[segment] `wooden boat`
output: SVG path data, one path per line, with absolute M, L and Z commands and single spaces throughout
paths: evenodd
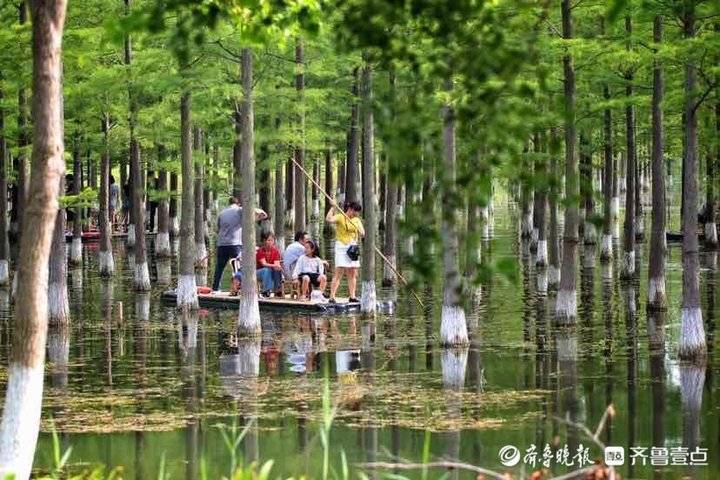
M 672 232 L 668 231 L 667 233 L 666 231 L 666 241 L 669 242 L 682 242 L 683 238 L 683 236 L 682 232 Z
M 81 233 L 81 239 L 83 243 L 88 242 L 99 242 L 100 234 L 99 230 L 88 230 Z M 116 239 L 122 239 L 127 238 L 127 232 L 113 232 L 111 238 Z M 71 242 L 73 238 L 73 233 L 66 231 L 65 236 L 66 242 Z M 146 232 L 146 236 L 155 236 L 157 232 Z
M 261 310 L 277 310 L 307 312 L 319 312 L 338 313 L 354 311 L 359 311 L 360 307 L 360 302 L 349 302 L 347 298 L 337 298 L 337 303 L 332 304 L 327 301 L 305 301 L 287 298 L 267 298 L 259 297 L 259 306 Z M 230 295 L 229 292 L 216 292 L 214 293 L 198 293 L 198 298 L 200 306 L 210 308 L 218 308 L 235 309 L 239 308 L 239 303 L 240 297 L 235 295 Z M 162 299 L 170 303 L 176 303 L 176 290 L 169 290 L 162 293 Z
M 683 232 L 672 232 L 668 231 L 666 234 L 666 242 L 683 242 Z M 705 237 L 704 230 L 700 229 L 698 231 L 698 238 L 701 242 Z

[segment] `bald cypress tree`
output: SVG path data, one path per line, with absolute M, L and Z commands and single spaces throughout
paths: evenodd
M 243 248 L 245 252 L 255 252 L 255 173 L 254 140 L 253 83 L 253 54 L 250 48 L 244 47 L 241 53 L 241 81 L 243 94 L 240 111 L 242 129 L 241 144 L 241 169 L 243 181 L 241 191 L 241 198 L 244 215 L 242 232 Z M 243 278 L 237 324 L 239 334 L 247 336 L 256 336 L 260 334 L 261 328 L 257 290 L 256 267 L 256 255 L 242 255 L 242 270 Z
M 578 163 L 576 149 L 577 139 L 575 121 L 576 86 L 573 59 L 570 53 L 566 52 L 563 57 L 564 82 L 565 148 L 565 194 L 566 202 L 563 241 L 563 253 L 560 283 L 556 304 L 556 322 L 563 324 L 574 324 L 577 313 L 576 282 L 576 253 L 578 241 L 578 208 L 576 199 L 578 192 Z M 562 27 L 563 39 L 573 39 L 573 25 L 570 0 L 562 0 L 561 8 L 562 14 Z
M 23 218 L 17 274 L 17 292 L 12 320 L 13 335 L 7 374 L 8 378 L 0 428 L 0 475 L 26 479 L 30 476 L 40 424 L 48 315 L 48 271 L 52 237 L 59 205 L 60 182 L 65 170 L 62 117 L 62 40 L 66 7 L 66 0 L 31 0 L 32 29 L 33 81 L 32 111 L 33 131 L 32 167 L 28 195 L 28 205 Z
M 293 150 L 293 155 L 295 160 L 300 166 L 304 166 L 305 154 L 304 136 L 305 134 L 304 91 L 305 78 L 304 75 L 304 46 L 302 38 L 296 39 L 295 54 L 296 71 L 295 80 L 295 86 L 298 96 L 298 100 L 297 104 L 300 111 L 297 117 L 297 126 L 299 139 Z M 307 181 L 303 172 L 296 164 L 294 170 L 294 231 L 304 230 L 306 226 L 306 187 Z
M 620 274 L 625 278 L 632 278 L 635 274 L 635 267 L 636 207 L 635 201 L 636 167 L 635 122 L 635 108 L 632 102 L 634 73 L 631 67 L 625 73 L 625 90 L 627 102 L 625 109 L 626 137 L 626 167 L 625 212 L 623 236 L 624 255 Z M 632 17 L 628 14 L 625 18 L 625 27 L 627 39 L 626 48 L 629 52 L 632 48 L 631 40 L 632 30 Z
M 182 185 L 182 200 L 181 209 L 179 259 L 177 297 L 177 306 L 183 310 L 192 310 L 198 308 L 198 300 L 196 287 L 195 266 L 194 204 L 194 170 L 192 152 L 191 91 L 185 85 L 181 94 L 180 105 L 181 155 Z M 180 66 L 183 70 L 188 67 Z
M 678 354 L 681 359 L 703 362 L 707 353 L 706 341 L 700 301 L 698 244 L 697 225 L 698 177 L 698 124 L 697 111 L 699 104 L 696 90 L 697 78 L 697 70 L 696 59 L 691 56 L 685 63 L 685 86 L 684 124 L 685 142 L 685 167 L 683 173 L 683 195 L 684 201 L 682 206 L 683 252 L 683 280 L 681 322 L 681 329 Z M 686 39 L 694 39 L 697 32 L 695 6 L 694 0 L 683 1 L 682 19 L 683 35 Z
M 366 180 L 363 184 L 363 198 L 365 202 L 364 219 L 365 237 L 363 241 L 365 254 L 362 262 L 361 303 L 361 311 L 366 315 L 373 315 L 376 310 L 377 300 L 375 278 L 375 245 L 377 233 L 377 216 L 375 207 L 374 126 L 374 119 L 372 101 L 372 71 L 367 59 L 362 71 L 361 87 L 362 103 L 362 164 L 363 176 Z
M 464 345 L 469 343 L 465 311 L 460 302 L 461 294 L 461 282 L 458 263 L 459 244 L 458 239 L 456 213 L 456 207 L 453 203 L 453 191 L 455 187 L 456 175 L 456 156 L 455 131 L 456 115 L 453 107 L 449 104 L 442 106 L 443 130 L 443 140 L 442 185 L 441 196 L 443 208 L 441 235 L 443 246 L 443 269 L 444 275 L 440 338 L 441 343 L 446 346 Z M 448 79 L 445 83 L 445 91 L 452 92 L 453 87 L 452 80 Z
M 0 286 L 6 286 L 10 283 L 9 272 L 9 259 L 8 220 L 7 212 L 8 208 L 7 195 L 8 191 L 7 172 L 7 162 L 8 156 L 5 127 L 4 88 L 3 82 L 4 80 L 2 72 L 0 72 Z
M 101 277 L 107 277 L 114 274 L 115 268 L 111 242 L 111 226 L 109 216 L 109 185 L 110 167 L 109 134 L 110 124 L 109 117 L 107 112 L 103 112 L 101 122 L 101 131 L 103 135 L 101 157 L 99 203 L 99 224 L 100 242 L 98 256 L 98 264 Z
M 665 226 L 666 220 L 665 183 L 663 111 L 662 106 L 664 91 L 664 86 L 662 66 L 657 54 L 662 42 L 663 32 L 663 16 L 656 16 L 654 20 L 654 40 L 656 52 L 653 69 L 652 124 L 652 234 L 650 242 L 649 267 L 648 272 L 649 281 L 648 290 L 648 307 L 656 309 L 666 308 L 665 284 Z

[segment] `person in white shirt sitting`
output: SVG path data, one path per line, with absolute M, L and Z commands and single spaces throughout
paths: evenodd
M 324 269 L 324 261 L 318 256 L 319 250 L 317 243 L 309 239 L 305 246 L 305 254 L 298 259 L 293 270 L 292 276 L 293 280 L 298 280 L 301 285 L 301 295 L 303 299 L 309 299 L 311 288 L 320 290 L 320 292 L 324 292 L 326 286 L 327 280 Z

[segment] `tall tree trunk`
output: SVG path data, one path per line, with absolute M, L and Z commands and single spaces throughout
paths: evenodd
M 295 52 L 295 62 L 296 66 L 295 85 L 298 97 L 298 106 L 300 112 L 297 118 L 297 126 L 298 130 L 299 144 L 294 146 L 294 159 L 300 166 L 304 167 L 305 155 L 305 147 L 304 143 L 305 129 L 304 98 L 304 48 L 302 38 L 298 38 L 296 43 Z M 306 180 L 299 166 L 295 165 L 294 172 L 294 231 L 306 230 Z
M 386 214 L 387 181 L 387 176 L 385 168 L 387 159 L 385 153 L 381 152 L 378 164 L 380 166 L 378 182 L 377 188 L 378 206 L 379 217 L 378 230 L 384 230 L 384 222 Z
M 313 183 L 311 190 L 312 210 L 311 215 L 311 219 L 316 220 L 319 218 L 320 213 L 319 192 L 317 188 L 315 183 Z M 317 184 L 320 184 L 320 163 L 317 159 L 313 159 L 313 178 Z
M 69 264 L 77 266 L 82 264 L 82 207 L 74 207 L 73 236 L 70 251 Z M 72 194 L 77 195 L 81 192 L 82 172 L 82 162 L 79 135 L 76 134 L 73 143 L 73 177 Z
M 21 83 L 18 89 L 18 138 L 17 143 L 18 147 L 17 164 L 17 173 L 16 186 L 14 190 L 13 207 L 11 219 L 10 232 L 15 236 L 19 234 L 22 230 L 22 221 L 24 217 L 24 212 L 28 197 L 28 150 L 29 146 L 28 135 L 28 127 L 27 98 L 25 86 Z M 25 0 L 21 0 L 18 7 L 19 15 L 19 25 L 24 25 L 27 21 L 28 4 Z
M 359 135 L 358 119 L 359 115 L 356 98 L 358 94 L 358 69 L 356 68 L 353 73 L 354 77 L 351 93 L 353 100 L 351 111 L 349 132 L 348 137 L 346 170 L 345 179 L 345 201 L 360 201 L 359 188 L 360 180 L 358 160 L 359 143 L 358 139 Z
M 155 256 L 158 258 L 172 257 L 170 241 L 170 223 L 168 199 L 168 173 L 165 166 L 167 154 L 166 147 L 162 144 L 158 144 L 157 148 L 159 169 L 158 170 L 158 192 L 161 196 L 158 205 L 158 227 L 155 242 Z
M 464 270 L 466 279 L 470 284 L 474 284 L 477 273 L 478 267 L 482 259 L 481 254 L 481 245 L 479 235 L 479 208 L 477 204 L 475 191 L 471 191 L 467 193 L 466 204 L 465 252 L 465 266 Z M 477 317 L 473 316 L 467 320 L 470 335 L 477 330 Z M 479 292 L 479 285 L 474 288 L 474 292 Z
M 620 197 L 619 195 L 620 191 L 618 175 L 619 166 L 618 163 L 618 156 L 613 152 L 612 181 L 612 191 L 611 214 L 612 221 L 611 228 L 613 238 L 619 238 L 619 224 L 620 202 Z M 614 143 L 610 144 L 614 146 Z
M 528 178 L 521 176 L 520 180 L 521 196 L 521 229 L 520 233 L 522 239 L 531 239 L 533 228 L 532 195 L 532 189 Z M 523 172 L 529 171 L 532 167 L 526 158 L 529 152 L 529 147 L 527 144 L 523 152 Z
M 241 163 L 240 154 L 241 148 L 242 122 L 240 110 L 240 107 L 237 103 L 234 114 L 234 121 L 235 139 L 233 145 L 233 172 L 232 195 L 237 198 L 240 198 L 241 194 Z
M 177 306 L 183 310 L 193 310 L 198 308 L 198 300 L 196 286 L 195 268 L 194 233 L 194 170 L 192 154 L 191 94 L 189 90 L 182 91 L 180 104 L 181 144 L 182 195 L 181 208 L 179 260 L 179 273 L 177 293 Z
M 259 189 L 259 205 L 262 210 L 266 212 L 272 212 L 271 199 L 271 180 L 270 169 L 268 165 L 269 150 L 267 144 L 262 144 L 260 151 L 261 153 L 259 179 L 260 184 Z
M 363 240 L 364 252 L 362 266 L 361 301 L 361 312 L 366 315 L 375 315 L 377 302 L 375 278 L 375 249 L 378 223 L 375 205 L 375 185 L 373 180 L 375 176 L 374 157 L 374 128 L 372 72 L 368 59 L 362 69 L 361 91 L 362 99 L 362 176 L 368 180 L 363 186 L 363 198 L 366 204 L 364 212 L 365 236 Z
M 208 223 L 211 216 L 211 190 L 209 185 L 212 169 L 211 161 L 212 157 L 211 152 L 211 147 L 209 139 L 205 139 L 204 151 L 205 159 L 203 166 L 203 227 L 203 232 L 204 240 L 206 244 L 209 242 L 209 232 Z
M 576 83 L 572 55 L 567 51 L 563 57 L 564 76 L 565 120 L 565 193 L 566 203 L 563 240 L 563 256 L 561 268 L 561 276 L 556 305 L 556 319 L 559 324 L 574 324 L 577 313 L 576 282 L 576 252 L 578 241 L 578 209 L 577 202 L 573 200 L 578 195 L 578 163 L 576 151 L 575 100 Z M 563 39 L 573 39 L 573 27 L 570 0 L 562 0 L 562 11 Z
M 195 127 L 193 143 L 195 152 L 194 165 L 195 170 L 194 187 L 194 230 L 195 252 L 195 266 L 196 270 L 201 272 L 207 269 L 207 250 L 205 242 L 205 227 L 204 214 L 205 214 L 203 185 L 204 181 L 204 133 L 199 127 Z
M 103 112 L 102 116 L 101 129 L 103 136 L 103 143 L 101 156 L 99 204 L 99 222 L 100 240 L 98 258 L 99 272 L 102 277 L 107 277 L 113 275 L 115 270 L 111 242 L 111 226 L 109 216 L 109 177 L 110 173 L 109 142 L 109 113 Z
M 341 196 L 345 197 L 346 193 L 345 179 L 346 173 L 346 162 L 348 153 L 346 149 L 345 156 L 338 159 L 337 166 L 337 197 Z
M 136 244 L 136 230 L 145 226 L 138 227 L 137 211 L 138 211 L 135 201 L 137 197 L 135 192 L 139 185 L 135 182 L 140 177 L 136 176 L 135 168 L 139 165 L 139 145 L 138 148 L 138 165 L 133 161 L 134 144 L 136 141 L 135 136 L 135 132 L 137 116 L 137 104 L 131 79 L 128 75 L 127 84 L 129 109 L 128 120 L 130 132 L 129 151 L 130 162 L 129 163 L 129 193 L 131 201 L 131 205 L 127 230 L 127 237 L 126 242 L 128 247 L 134 248 Z M 129 34 L 126 34 L 124 40 L 124 64 L 128 72 L 131 70 L 133 52 L 132 49 L 132 40 Z M 125 9 L 124 14 L 126 17 L 130 15 L 131 4 L 132 0 L 124 0 Z M 88 177 L 92 180 L 92 174 Z
M 585 219 L 583 231 L 583 242 L 587 245 L 594 245 L 597 240 L 597 236 L 595 224 L 595 209 L 593 179 L 592 154 L 590 145 L 590 141 L 586 133 L 581 133 L 580 138 L 580 150 L 582 174 L 582 191 Z
M 243 93 L 242 102 L 240 107 L 241 113 L 242 136 L 241 141 L 241 169 L 243 181 L 242 188 L 243 227 L 242 231 L 243 249 L 246 254 L 242 255 L 242 285 L 240 295 L 240 304 L 237 323 L 238 333 L 247 336 L 259 336 L 261 329 L 257 289 L 255 248 L 255 174 L 254 141 L 253 82 L 253 54 L 250 48 L 244 47 L 241 53 L 242 70 L 241 79 Z
M 133 286 L 136 291 L 149 291 L 150 287 L 149 271 L 146 256 L 145 227 L 145 185 L 140 155 L 140 146 L 136 135 L 138 108 L 137 95 L 132 81 L 129 77 L 128 82 L 129 122 L 130 140 L 129 144 L 130 158 L 132 206 L 131 223 L 128 228 L 128 245 L 135 247 L 135 260 L 133 280 Z M 125 64 L 130 70 L 132 62 L 132 45 L 130 35 L 125 36 Z M 129 15 L 132 0 L 125 0 L 125 14 Z
M 396 236 L 397 224 L 397 214 L 398 194 L 399 188 L 396 182 L 387 174 L 387 188 L 385 218 L 385 222 L 383 253 L 392 264 L 396 266 L 397 234 Z M 383 273 L 383 286 L 392 286 L 396 281 L 396 275 L 392 268 L 385 262 Z
M 278 163 L 275 168 L 275 194 L 274 211 L 273 228 L 278 240 L 278 247 L 284 247 L 284 221 L 285 207 L 286 205 L 284 197 L 285 191 L 285 180 L 284 176 L 285 172 L 285 165 L 282 163 Z
M 179 221 L 177 217 L 178 210 L 177 206 L 178 174 L 173 170 L 170 174 L 170 189 L 169 193 L 170 197 L 169 202 L 169 217 L 170 221 L 169 226 L 169 231 L 170 235 L 173 239 L 179 237 Z
M 458 267 L 458 257 L 459 251 L 456 215 L 457 206 L 453 202 L 456 176 L 455 113 L 451 105 L 447 104 L 442 107 L 443 127 L 443 145 L 442 188 L 441 195 L 443 212 L 441 230 L 441 239 L 444 246 L 443 253 L 443 268 L 444 274 L 440 340 L 442 345 L 447 346 L 465 345 L 469 343 L 465 312 L 461 304 L 461 282 Z M 449 94 L 453 90 L 452 80 L 448 79 L 445 83 L 445 88 Z
M 28 205 L 23 218 L 17 270 L 17 293 L 12 328 L 13 332 L 5 400 L 0 427 L 0 474 L 25 480 L 30 476 L 40 424 L 47 325 L 47 290 L 49 260 L 52 235 L 58 209 L 59 184 L 65 170 L 62 120 L 61 45 L 66 6 L 66 0 L 33 0 L 31 4 L 32 26 L 33 81 L 32 116 L 34 125 L 31 175 L 28 196 Z
M 333 195 L 334 187 L 333 175 L 332 154 L 331 150 L 328 146 L 324 151 L 325 165 L 325 169 L 324 186 L 325 190 L 329 195 Z M 332 208 L 332 203 L 331 199 L 326 197 L 324 201 L 324 214 L 326 215 L 328 211 Z
M 548 200 L 549 214 L 548 249 L 548 270 L 547 274 L 548 284 L 548 289 L 556 290 L 558 288 L 560 276 L 560 260 L 558 214 L 558 192 L 559 178 L 557 164 L 557 159 L 554 148 L 550 147 L 550 178 L 552 179 L 549 189 L 549 202 Z M 551 146 L 556 144 L 557 131 L 554 127 L 551 131 Z
M 0 286 L 6 286 L 10 284 L 9 269 L 9 257 L 10 253 L 8 235 L 8 217 L 7 213 L 8 207 L 7 197 L 8 195 L 7 172 L 7 162 L 8 156 L 5 132 L 5 117 L 3 84 L 0 83 Z M 0 82 L 5 81 L 0 71 Z
M 70 315 L 67 284 L 67 261 L 65 231 L 65 212 L 63 208 L 59 208 L 56 215 L 52 239 L 51 247 L 54 254 L 50 257 L 48 291 L 48 317 L 50 325 L 68 325 Z M 64 195 L 65 189 L 65 179 L 63 175 L 59 182 L 59 193 Z
M 635 231 L 636 239 L 641 241 L 644 237 L 644 227 L 642 203 L 643 177 L 641 174 L 644 168 L 644 167 L 638 159 L 637 154 L 637 150 L 636 148 L 635 159 L 635 188 L 634 195 L 635 203 L 634 201 L 635 209 Z
M 685 63 L 685 109 L 685 168 L 683 176 L 684 196 L 682 217 L 683 237 L 683 287 L 681 321 L 681 329 L 678 354 L 681 359 L 704 362 L 707 354 L 706 339 L 702 317 L 699 288 L 699 270 L 697 220 L 698 180 L 698 122 L 697 115 L 698 101 L 696 89 L 697 73 L 695 59 L 691 57 Z M 694 2 L 685 2 L 683 17 L 684 38 L 693 39 L 696 35 Z
M 538 182 L 541 161 L 538 156 L 535 156 L 533 164 L 533 183 L 534 187 L 533 192 L 532 219 L 532 229 L 529 249 L 531 254 L 537 254 L 539 235 L 538 222 L 539 224 L 538 214 L 540 209 L 539 204 L 541 192 L 539 191 Z M 535 132 L 533 135 L 533 152 L 540 153 L 540 142 L 539 133 Z
M 715 219 L 715 193 L 716 171 L 715 153 L 710 150 L 707 155 L 706 168 L 706 197 L 705 220 L 704 230 L 705 232 L 705 244 L 709 247 L 714 248 L 718 246 L 718 240 L 717 229 Z M 720 141 L 720 138 L 716 136 L 716 142 Z
M 535 196 L 536 196 L 534 209 L 535 221 L 534 227 L 537 231 L 536 266 L 543 268 L 547 266 L 548 260 L 548 250 L 546 222 L 547 199 L 546 188 L 548 180 L 547 175 L 547 160 L 543 157 L 536 165 L 536 181 L 539 181 L 540 187 L 535 189 Z M 547 154 L 546 141 L 546 137 L 541 133 L 536 134 L 537 143 L 536 148 L 539 153 Z
M 294 177 L 295 173 L 295 166 L 293 162 L 294 153 L 291 149 L 289 153 L 290 157 L 285 164 L 285 202 L 284 223 L 289 227 L 293 227 L 294 217 L 294 213 L 293 209 L 294 197 L 295 181 Z
M 145 183 L 143 178 L 142 169 L 140 158 L 140 148 L 139 143 L 131 128 L 131 140 L 130 153 L 133 177 L 132 181 L 133 185 L 133 195 L 132 208 L 134 212 L 135 226 L 135 261 L 133 283 L 135 291 L 150 291 L 150 284 L 149 271 L 146 256 L 145 219 Z
M 664 84 L 662 66 L 659 57 L 655 57 L 653 71 L 652 124 L 652 232 L 649 257 L 649 266 L 648 307 L 656 309 L 664 309 L 666 305 L 665 280 L 665 255 L 666 235 L 665 231 L 666 213 L 664 163 L 664 139 L 662 102 L 664 94 Z M 656 47 L 656 56 L 661 45 L 663 37 L 663 17 L 659 15 L 654 18 L 654 40 Z
M 604 154 L 603 179 L 603 223 L 601 245 L 600 258 L 601 262 L 609 262 L 613 256 L 612 230 L 614 193 L 613 189 L 614 179 L 614 162 L 612 128 L 612 110 L 609 108 L 605 108 L 603 118 L 603 150 Z M 610 102 L 610 90 L 608 84 L 603 84 L 603 96 L 606 102 Z
M 633 70 L 629 70 L 625 73 L 626 87 L 626 98 L 627 104 L 625 109 L 626 117 L 626 143 L 625 204 L 624 237 L 623 245 L 624 249 L 623 263 L 621 267 L 621 277 L 626 278 L 632 278 L 635 274 L 635 237 L 636 233 L 635 224 L 635 170 L 636 156 L 635 133 L 635 109 L 632 103 L 633 87 L 632 83 L 634 75 Z M 627 50 L 631 51 L 632 20 L 630 16 L 626 16 L 625 21 L 626 34 L 628 38 L 627 43 Z

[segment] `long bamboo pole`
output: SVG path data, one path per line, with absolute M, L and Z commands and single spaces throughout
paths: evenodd
M 336 202 L 293 157 L 290 158 L 295 165 L 315 186 L 331 203 L 347 220 L 351 220 L 343 210 L 338 206 Z M 375 247 L 375 251 L 381 258 L 393 271 L 408 289 L 420 306 L 424 308 L 424 304 L 418 295 L 413 289 L 409 288 L 409 284 L 407 280 L 402 275 L 392 263 L 380 250 L 376 245 Z

